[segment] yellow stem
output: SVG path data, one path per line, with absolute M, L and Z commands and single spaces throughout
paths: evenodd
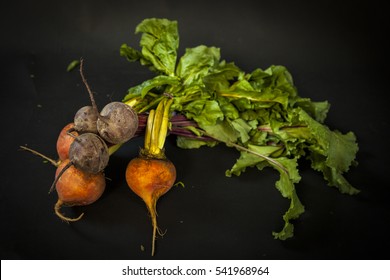
M 151 110 L 148 118 L 145 135 L 144 154 L 157 158 L 164 158 L 164 149 L 165 139 L 167 135 L 169 125 L 169 121 L 170 107 L 173 101 L 172 99 L 163 98 L 159 103 L 156 110 Z
M 170 117 L 169 115 L 170 111 L 170 107 L 173 101 L 173 99 L 167 99 L 169 100 L 164 100 L 164 111 L 162 119 L 161 128 L 160 132 L 158 136 L 158 147 L 161 151 L 163 149 L 168 131 L 168 126 Z
M 145 138 L 144 147 L 147 152 L 149 152 L 151 148 L 151 136 L 153 127 L 155 111 L 153 110 L 152 109 L 149 113 L 145 134 Z
M 139 103 L 140 101 L 140 97 L 135 97 L 133 98 L 128 100 L 124 102 L 126 104 L 132 107 L 133 107 Z
M 158 155 L 161 151 L 161 150 L 158 146 L 158 141 L 161 130 L 162 118 L 163 120 L 164 107 L 165 99 L 162 99 L 158 105 L 156 111 L 154 118 L 152 131 L 151 138 L 151 153 L 154 155 Z
M 111 146 L 108 148 L 109 154 L 110 156 L 116 152 L 122 145 L 123 144 L 118 144 Z

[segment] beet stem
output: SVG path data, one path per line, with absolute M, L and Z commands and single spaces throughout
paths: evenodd
M 91 100 L 92 106 L 96 111 L 97 113 L 98 111 L 97 106 L 92 92 L 86 79 L 84 76 L 83 71 L 83 59 L 80 59 L 80 74 L 83 82 L 86 87 L 89 94 Z
M 75 139 L 77 138 L 77 136 L 71 133 L 77 130 L 73 128 L 72 128 L 66 131 L 66 133 L 67 135 Z

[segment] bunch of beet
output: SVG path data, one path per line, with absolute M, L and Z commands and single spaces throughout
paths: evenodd
M 69 206 L 77 206 L 88 205 L 99 199 L 105 190 L 106 182 L 104 170 L 108 164 L 110 155 L 120 145 L 126 142 L 133 137 L 137 130 L 138 126 L 138 118 L 137 114 L 129 105 L 119 102 L 113 102 L 109 103 L 99 112 L 92 92 L 83 74 L 83 59 L 80 62 L 80 74 L 89 94 L 92 105 L 80 108 L 76 113 L 73 122 L 66 125 L 61 131 L 58 138 L 56 146 L 59 159 L 58 162 L 51 160 L 49 161 L 57 167 L 54 181 L 50 189 L 49 193 L 55 188 L 58 195 L 58 200 L 54 208 L 57 216 L 66 221 L 77 221 L 84 215 L 82 214 L 76 218 L 70 218 L 65 216 L 60 212 L 60 208 L 64 205 Z M 25 147 L 21 147 L 40 155 L 45 156 Z
M 59 160 L 55 161 L 27 147 L 20 147 L 43 157 L 57 167 L 55 177 L 49 192 L 56 190 L 58 197 L 54 210 L 57 216 L 68 223 L 80 220 L 84 213 L 74 218 L 67 217 L 61 211 L 61 206 L 85 206 L 93 203 L 101 197 L 106 187 L 106 180 L 104 172 L 112 153 L 116 151 L 119 146 L 136 136 L 145 135 L 145 142 L 139 156 L 130 161 L 126 169 L 126 180 L 130 189 L 144 201 L 151 217 L 153 230 L 151 255 L 155 253 L 155 242 L 157 233 L 162 234 L 157 225 L 157 216 L 156 205 L 159 198 L 171 189 L 176 179 L 176 170 L 174 164 L 165 156 L 164 147 L 166 137 L 169 130 L 174 134 L 178 127 L 174 124 L 170 130 L 170 123 L 175 123 L 171 110 L 173 99 L 167 96 L 160 101 L 156 108 L 145 114 L 139 114 L 128 104 L 120 102 L 109 102 L 99 113 L 93 93 L 86 80 L 83 73 L 83 60 L 80 60 L 80 75 L 90 97 L 91 105 L 82 107 L 76 112 L 73 121 L 64 126 L 60 132 L 57 140 L 56 147 Z M 177 123 L 183 123 L 181 118 Z

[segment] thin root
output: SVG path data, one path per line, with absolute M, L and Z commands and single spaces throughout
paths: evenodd
M 162 237 L 167 233 L 167 229 L 166 228 L 163 232 L 159 227 L 155 228 L 157 229 L 157 233 Z
M 74 222 L 79 220 L 83 217 L 84 213 L 82 213 L 76 218 L 71 218 L 64 216 L 60 211 L 61 206 L 62 208 L 63 202 L 59 199 L 55 205 L 54 209 L 57 216 L 63 220 L 67 222 Z
M 64 167 L 59 173 L 58 175 L 53 182 L 50 188 L 48 193 L 50 194 L 53 190 L 54 190 L 55 186 L 60 178 L 66 170 L 72 166 L 73 164 L 74 163 L 70 162 L 68 163 L 64 166 Z
M 61 161 L 56 161 L 42 154 L 35 150 L 29 148 L 25 146 L 18 146 L 23 150 L 28 151 L 48 161 L 53 165 L 56 167 L 58 167 L 60 165 Z
M 155 250 L 156 232 L 158 231 L 160 232 L 159 228 L 158 230 L 157 222 L 156 205 L 155 201 L 152 205 L 148 205 L 147 203 L 147 206 L 151 216 L 153 230 L 152 239 L 152 245 L 151 256 L 154 256 Z

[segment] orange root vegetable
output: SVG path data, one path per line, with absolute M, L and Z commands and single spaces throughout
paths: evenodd
M 69 149 L 75 138 L 79 135 L 76 131 L 72 131 L 74 128 L 74 123 L 69 123 L 62 129 L 57 140 L 56 146 L 58 155 L 60 160 L 62 161 L 68 158 L 69 158 Z M 73 137 L 67 133 L 71 131 L 72 135 L 74 135 L 74 137 Z
M 155 252 L 155 246 L 156 232 L 160 233 L 157 224 L 157 218 L 156 205 L 159 198 L 171 189 L 176 179 L 176 169 L 173 163 L 167 159 L 164 153 L 164 147 L 165 139 L 167 134 L 169 118 L 169 111 L 172 100 L 163 99 L 159 104 L 155 112 L 151 109 L 146 128 L 144 149 L 141 150 L 140 156 L 131 160 L 126 169 L 126 180 L 128 185 L 132 191 L 142 198 L 146 205 L 151 217 L 153 230 L 152 239 L 152 248 L 151 255 L 153 256 Z
M 157 225 L 157 219 L 156 204 L 159 198 L 167 192 L 168 192 L 173 185 L 176 179 L 176 169 L 172 162 L 166 159 L 158 159 L 143 157 L 139 157 L 130 161 L 126 170 L 126 180 L 128 185 L 137 195 L 143 199 L 149 211 L 151 217 L 153 229 L 152 246 L 152 256 L 154 255 L 155 247 L 156 231 L 158 230 Z
M 56 178 L 60 176 L 55 185 L 58 196 L 58 200 L 54 208 L 56 215 L 65 221 L 72 222 L 80 220 L 84 213 L 82 213 L 78 218 L 70 218 L 65 216 L 60 212 L 60 208 L 64 205 L 69 206 L 79 206 L 88 205 L 94 202 L 101 197 L 105 189 L 106 184 L 104 175 L 102 172 L 97 174 L 89 174 L 78 169 L 72 165 L 68 167 L 69 163 L 69 159 L 65 159 L 58 167 L 56 171 Z M 60 175 L 63 168 L 67 168 L 67 170 Z

